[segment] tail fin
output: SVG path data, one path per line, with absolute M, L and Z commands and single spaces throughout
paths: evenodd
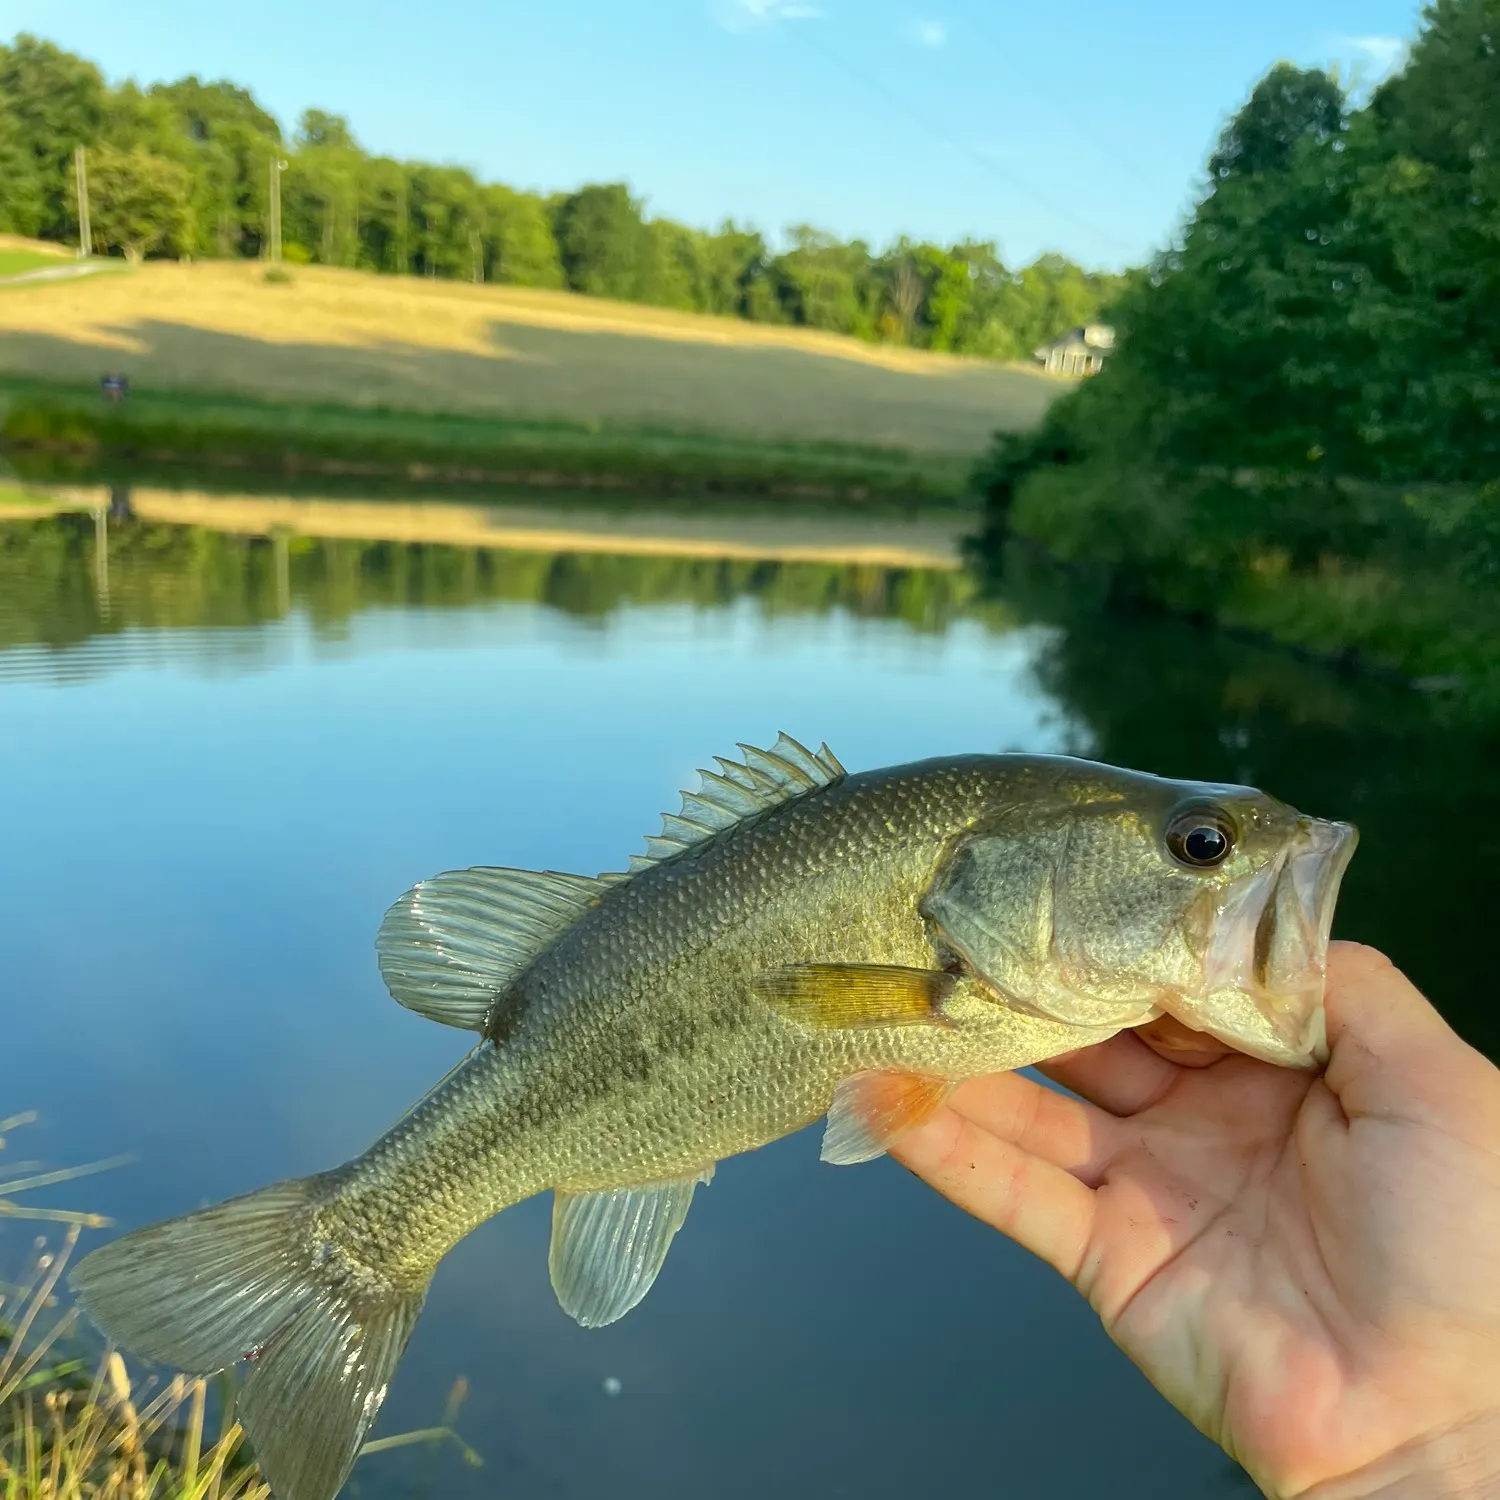
M 128 1350 L 195 1375 L 211 1374 L 248 1357 L 252 1362 L 235 1407 L 248 1432 L 263 1473 L 278 1500 L 332 1500 L 346 1478 L 382 1402 L 421 1308 L 426 1288 L 404 1292 L 354 1268 L 319 1242 L 309 1212 L 319 1196 L 320 1178 L 289 1181 L 125 1236 L 89 1254 L 72 1273 L 71 1284 L 84 1309 L 111 1338 Z

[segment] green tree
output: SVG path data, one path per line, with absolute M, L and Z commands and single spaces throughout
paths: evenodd
M 46 195 L 23 123 L 9 106 L 5 97 L 0 94 L 0 230 L 35 235 L 44 221 L 47 210 Z
M 413 238 L 411 216 L 411 170 L 406 164 L 386 157 L 365 160 L 360 176 L 359 227 L 359 264 L 374 270 L 407 275 L 412 270 Z
M 977 275 L 968 259 L 957 249 L 949 251 L 933 244 L 913 244 L 903 239 L 877 261 L 874 270 L 881 289 L 883 309 L 876 324 L 881 337 L 939 351 L 961 351 L 972 324 L 971 306 L 976 294 Z
M 189 238 L 188 171 L 179 164 L 138 147 L 125 151 L 104 145 L 89 154 L 89 184 L 92 227 L 96 242 L 110 249 L 119 248 L 132 263 L 159 249 L 177 253 Z
M 1355 160 L 1354 231 L 1366 248 L 1358 312 L 1375 348 L 1363 397 L 1363 436 L 1387 470 L 1487 479 L 1500 473 L 1500 5 L 1494 0 L 1440 0 L 1430 7 L 1406 69 L 1378 90 L 1350 147 Z
M 874 267 L 881 307 L 876 326 L 879 336 L 888 341 L 907 343 L 917 341 L 918 325 L 928 294 L 927 278 L 920 257 L 920 247 L 914 247 L 903 237 Z
M 1075 404 L 1096 423 L 1095 445 L 1118 425 L 1120 450 L 1171 464 L 1323 469 L 1335 458 L 1354 464 L 1358 372 L 1370 349 L 1367 335 L 1347 313 L 1363 282 L 1349 217 L 1354 176 L 1337 87 L 1324 73 L 1276 66 L 1226 128 L 1212 156 L 1209 187 L 1180 243 L 1158 256 L 1148 275 L 1121 291 L 1112 311 L 1121 344 L 1108 373 L 1108 390 L 1080 395 Z M 1086 319 L 1098 298 L 1081 271 L 1044 260 L 1021 274 L 1033 308 L 1045 309 L 1045 338 Z M 1111 423 L 1096 426 L 1106 405 Z
M 300 117 L 288 170 L 282 182 L 283 233 L 286 243 L 305 250 L 311 258 L 323 264 L 353 267 L 360 262 L 362 249 L 361 220 L 363 177 L 368 161 L 343 118 L 318 110 L 308 110 Z
M 733 221 L 726 221 L 717 232 L 700 236 L 696 264 L 695 304 L 699 310 L 718 315 L 754 318 L 768 297 L 774 303 L 774 291 L 766 283 L 768 255 L 763 237 L 752 229 L 738 227 Z
M 950 255 L 964 264 L 969 281 L 969 289 L 954 337 L 954 349 L 960 352 L 999 359 L 1020 359 L 1031 352 L 1011 320 L 1009 298 L 1014 277 L 1000 259 L 994 242 L 966 242 L 953 246 Z
M 362 180 L 366 159 L 356 150 L 336 145 L 305 147 L 292 155 L 282 181 L 283 239 L 308 251 L 312 259 L 324 264 L 350 267 L 359 263 L 362 248 L 361 231 Z
M 483 279 L 485 222 L 479 186 L 470 173 L 458 167 L 415 166 L 409 175 L 414 268 L 419 274 L 477 281 Z
M 840 242 L 835 236 L 805 224 L 791 229 L 792 248 L 775 258 L 771 265 L 780 298 L 792 321 L 811 327 L 869 338 L 875 335 L 878 288 L 872 269 L 868 247 L 862 241 Z
M 487 280 L 523 286 L 558 287 L 563 284 L 563 271 L 550 217 L 542 201 L 534 195 L 517 192 L 501 185 L 487 185 L 480 191 L 481 208 L 486 228 Z
M 0 46 L 0 112 L 8 117 L 13 156 L 19 169 L 15 188 L 5 187 L 7 217 L 16 231 L 64 241 L 77 235 L 71 195 L 72 161 L 76 146 L 95 142 L 106 102 L 105 86 L 97 67 L 49 43 L 23 33 L 9 46 Z
M 152 86 L 150 94 L 171 109 L 180 145 L 171 155 L 189 167 L 195 254 L 224 257 L 260 255 L 268 207 L 268 163 L 284 152 L 279 124 L 246 90 L 226 81 L 204 83 L 192 75 L 175 83 Z
M 1336 82 L 1321 70 L 1304 70 L 1279 62 L 1255 87 L 1249 99 L 1222 134 L 1209 163 L 1209 175 L 1214 184 L 1238 177 L 1289 170 L 1305 142 L 1321 143 L 1339 132 L 1343 126 L 1344 98 Z
M 697 289 L 703 280 L 700 266 L 702 236 L 666 218 L 645 222 L 642 227 L 640 262 L 633 296 L 644 303 L 692 311 L 698 306 Z
M 346 117 L 311 108 L 304 111 L 299 119 L 296 141 L 298 148 L 330 148 L 358 151 L 358 146 Z
M 560 199 L 554 212 L 554 232 L 567 285 L 573 290 L 599 296 L 629 299 L 637 295 L 646 248 L 641 206 L 623 183 L 587 186 Z

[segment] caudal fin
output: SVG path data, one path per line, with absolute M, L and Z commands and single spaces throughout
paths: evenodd
M 278 1500 L 331 1500 L 341 1487 L 377 1413 L 422 1305 L 426 1290 L 399 1291 L 356 1269 L 317 1238 L 310 1214 L 320 1179 L 293 1180 L 125 1236 L 89 1254 L 74 1270 L 70 1282 L 83 1308 L 111 1339 L 128 1350 L 195 1375 L 209 1375 L 247 1358 L 252 1362 L 235 1405 L 266 1479 Z

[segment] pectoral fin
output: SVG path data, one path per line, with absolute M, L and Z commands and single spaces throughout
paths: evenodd
M 882 1155 L 898 1138 L 933 1114 L 944 1101 L 954 1084 L 947 1080 L 900 1072 L 868 1071 L 848 1076 L 838 1084 L 828 1115 L 820 1159 L 836 1166 L 856 1164 Z
M 843 1028 L 912 1024 L 948 1024 L 940 1008 L 956 983 L 952 975 L 939 971 L 883 965 L 839 964 L 806 964 L 768 971 L 755 977 L 755 990 L 783 1017 L 812 1027 Z
M 712 1165 L 696 1176 L 632 1187 L 577 1194 L 555 1190 L 549 1270 L 559 1305 L 584 1327 L 600 1327 L 619 1319 L 643 1299 L 660 1271 L 673 1238 L 685 1220 L 696 1185 L 712 1180 Z

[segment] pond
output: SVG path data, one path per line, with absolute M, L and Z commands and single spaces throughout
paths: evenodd
M 710 757 L 787 732 L 830 745 L 851 769 L 974 749 L 1070 750 L 1166 774 L 1253 782 L 1316 814 L 1361 825 L 1336 932 L 1376 942 L 1410 970 L 1472 1041 L 1500 1054 L 1491 962 L 1472 937 L 1492 921 L 1500 826 L 1495 734 L 1464 722 L 1460 706 L 1163 621 L 1108 620 L 1023 560 L 991 595 L 952 565 L 953 539 L 883 521 L 886 553 L 845 564 L 859 527 L 779 549 L 763 517 L 735 543 L 622 522 L 620 548 L 563 512 L 546 547 L 428 540 L 294 535 L 284 526 L 155 519 L 123 489 L 91 514 L 27 514 L 0 521 L 0 910 L 5 911 L 2 1114 L 38 1109 L 27 1152 L 57 1164 L 133 1152 L 134 1164 L 53 1191 L 46 1201 L 103 1211 L 127 1228 L 354 1155 L 464 1054 L 466 1037 L 400 1009 L 382 988 L 371 943 L 385 906 L 418 878 L 472 864 L 618 869 Z M 605 1331 L 583 1332 L 557 1309 L 547 1279 L 548 1200 L 530 1200 L 483 1226 L 444 1262 L 380 1423 L 383 1434 L 434 1424 L 456 1379 L 468 1382 L 458 1427 L 485 1463 L 469 1469 L 453 1449 L 372 1455 L 355 1470 L 359 1493 L 526 1497 L 1011 1495 L 1048 1500 L 1251 1494 L 1242 1475 L 1158 1398 L 1059 1279 L 885 1160 L 841 1171 L 819 1165 L 816 1129 L 725 1164 L 699 1200 L 658 1284 L 638 1310 Z

